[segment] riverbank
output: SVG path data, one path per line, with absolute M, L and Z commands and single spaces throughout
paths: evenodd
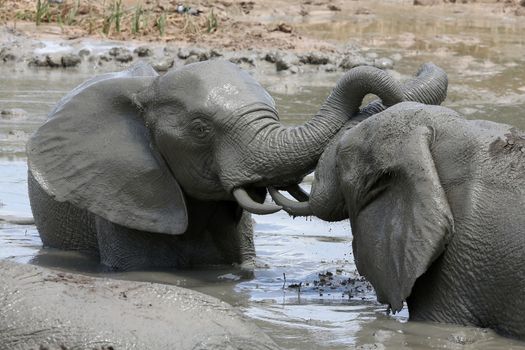
M 39 1 L 25 0 L 20 1 L 4 0 L 0 12 L 0 63 L 16 67 L 57 68 L 124 68 L 139 60 L 147 60 L 161 73 L 172 67 L 213 58 L 221 57 L 250 69 L 267 67 L 277 71 L 286 71 L 292 74 L 311 71 L 333 72 L 344 71 L 359 65 L 371 65 L 384 69 L 392 69 L 401 56 L 384 57 L 357 44 L 351 38 L 334 40 L 319 35 L 320 29 L 334 19 L 344 17 L 354 20 L 357 27 L 367 22 L 379 21 L 393 11 L 417 10 L 413 3 L 427 4 L 426 9 L 438 10 L 445 14 L 493 18 L 512 21 L 525 7 L 525 2 L 518 0 L 481 2 L 461 4 L 450 1 L 367 1 L 360 0 L 349 2 L 325 0 L 308 0 L 292 3 L 283 0 L 255 1 L 222 0 L 218 2 L 198 1 L 193 4 L 180 5 L 169 1 L 143 1 L 133 0 L 111 1 L 96 0 L 91 2 L 66 0 Z

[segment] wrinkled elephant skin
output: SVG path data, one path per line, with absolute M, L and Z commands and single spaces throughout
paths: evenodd
M 380 302 L 389 304 L 396 312 L 403 307 L 403 301 L 407 301 L 411 320 L 427 320 L 493 328 L 503 334 L 525 339 L 525 133 L 511 126 L 483 120 L 466 120 L 450 109 L 405 102 L 397 105 L 368 119 L 345 133 L 338 146 L 333 179 L 322 179 L 336 185 L 343 196 L 352 227 L 354 256 L 358 270 L 373 284 Z
M 200 265 L 240 263 L 247 267 L 255 256 L 251 213 L 266 214 L 281 210 L 279 205 L 263 203 L 267 186 L 296 188 L 296 184 L 313 169 L 325 147 L 351 117 L 357 115 L 364 96 L 370 93 L 376 94 L 387 107 L 402 101 L 404 97 L 401 85 L 385 72 L 373 67 L 360 67 L 350 70 L 341 78 L 316 115 L 303 125 L 287 127 L 279 122 L 274 101 L 264 88 L 249 75 L 230 62 L 218 60 L 189 64 L 160 76 L 148 65 L 143 63 L 122 72 L 101 75 L 85 82 L 61 99 L 49 115 L 49 119 L 31 138 L 27 146 L 29 173 L 29 194 L 36 225 L 45 246 L 64 249 L 90 251 L 99 254 L 102 264 L 121 270 L 149 267 L 189 267 Z

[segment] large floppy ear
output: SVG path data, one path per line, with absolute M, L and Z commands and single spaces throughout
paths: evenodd
M 418 125 L 407 125 L 406 120 L 392 121 L 396 116 L 389 115 L 387 111 L 349 132 L 345 137 L 350 138 L 360 134 L 338 154 L 343 163 L 339 171 L 345 194 L 345 200 L 349 210 L 353 236 L 353 249 L 358 271 L 370 281 L 376 290 L 378 301 L 389 304 L 395 313 L 402 309 L 404 300 L 409 296 L 415 282 L 430 266 L 435 259 L 441 255 L 453 232 L 453 217 L 430 150 L 430 145 L 434 136 L 434 130 L 430 127 Z
M 105 74 L 86 81 L 63 98 L 52 111 L 47 122 L 37 130 L 28 142 L 27 149 L 29 170 L 45 191 L 59 201 L 67 201 L 122 226 L 145 231 L 172 234 L 185 233 L 187 226 L 187 211 L 182 191 L 161 156 L 151 144 L 150 135 L 140 114 L 140 108 L 133 101 L 133 95 L 147 87 L 159 76 L 148 64 L 142 63 L 124 72 Z

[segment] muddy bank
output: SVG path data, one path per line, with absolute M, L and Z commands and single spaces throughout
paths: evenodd
M 381 57 L 377 53 L 365 52 L 354 45 L 340 46 L 330 51 L 309 50 L 301 52 L 295 52 L 277 49 L 230 50 L 226 48 L 219 49 L 202 46 L 185 46 L 178 43 L 157 43 L 102 41 L 95 41 L 88 39 L 69 40 L 57 39 L 42 40 L 29 38 L 24 35 L 12 33 L 9 29 L 3 28 L 0 32 L 0 36 L 3 40 L 0 46 L 0 64 L 18 70 L 29 68 L 70 69 L 96 71 L 118 70 L 126 68 L 140 60 L 149 62 L 158 72 L 164 72 L 171 68 L 210 59 L 225 59 L 237 64 L 248 70 L 265 69 L 275 72 L 286 72 L 292 74 L 307 72 L 327 72 L 344 71 L 360 65 L 369 65 L 384 69 L 392 69 L 398 57 Z M 17 112 L 4 111 L 2 117 L 6 119 Z
M 231 348 L 254 349 L 276 349 L 277 345 L 254 325 L 244 320 L 231 306 L 212 297 L 183 288 L 152 283 L 131 282 L 89 277 L 70 273 L 57 272 L 36 266 L 22 265 L 7 261 L 0 261 L 0 278 L 2 282 L 0 289 L 2 297 L 0 312 L 1 327 L 0 342 L 1 349 L 64 349 L 87 348 L 103 350 L 136 348 L 147 349 L 226 349 Z

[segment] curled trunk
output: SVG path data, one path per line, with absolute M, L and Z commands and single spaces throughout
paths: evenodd
M 348 218 L 343 196 L 340 190 L 336 170 L 336 154 L 338 142 L 344 132 L 370 116 L 383 111 L 387 106 L 382 101 L 377 100 L 372 102 L 355 114 L 338 133 L 330 140 L 319 159 L 315 172 L 315 177 L 309 201 L 302 203 L 281 202 L 280 197 L 272 196 L 286 211 L 295 216 L 314 215 L 324 220 L 331 221 L 339 221 Z M 447 75 L 442 69 L 431 63 L 425 63 L 420 69 L 415 77 L 405 82 L 402 87 L 403 100 L 423 103 L 439 105 L 446 97 L 448 82 Z
M 233 187 L 266 186 L 282 187 L 300 182 L 302 178 L 313 170 L 320 156 L 330 141 L 352 116 L 358 114 L 363 98 L 368 94 L 374 94 L 378 96 L 384 105 L 390 106 L 403 101 L 403 94 L 400 84 L 387 73 L 374 67 L 358 67 L 349 71 L 341 78 L 316 115 L 303 125 L 287 127 L 282 125 L 276 116 L 271 116 L 269 111 L 258 111 L 250 116 L 251 120 L 243 131 L 243 135 L 237 135 L 238 139 L 233 141 L 234 146 L 243 148 L 243 152 L 239 155 L 243 159 L 236 159 L 237 163 L 245 165 L 245 170 L 241 169 L 238 175 L 225 168 L 225 188 L 229 186 L 232 191 Z M 231 157 L 231 151 L 223 157 Z

